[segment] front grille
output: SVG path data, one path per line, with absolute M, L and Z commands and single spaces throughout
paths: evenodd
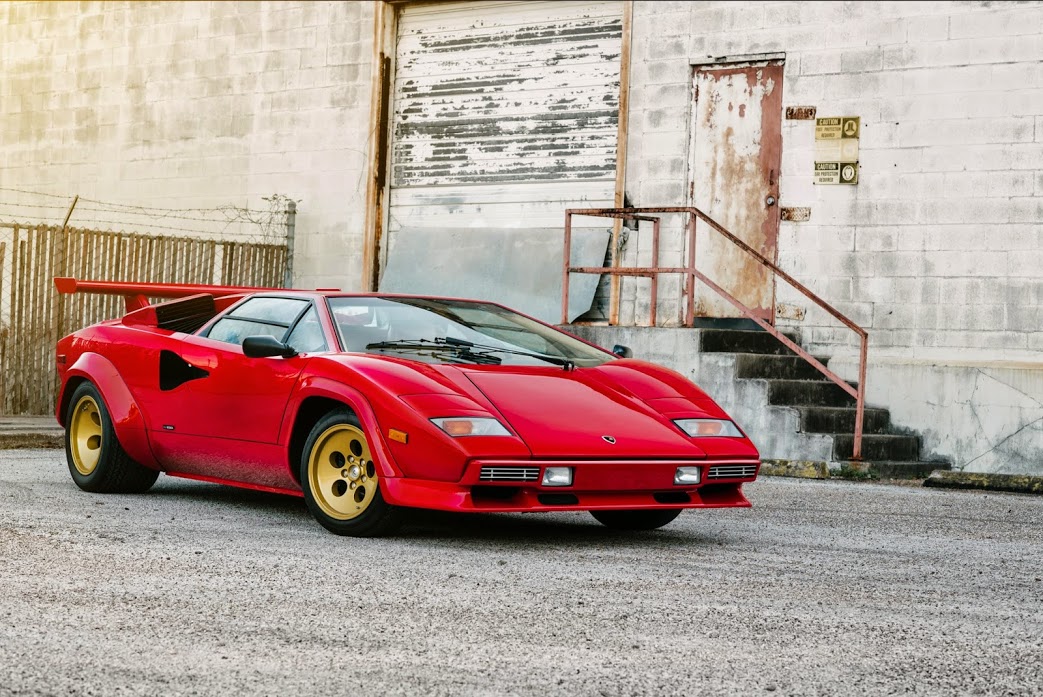
M 538 467 L 497 467 L 488 466 L 480 468 L 479 481 L 534 481 L 538 480 L 540 471 Z
M 756 465 L 717 465 L 709 467 L 708 479 L 745 478 L 751 478 L 755 476 L 757 468 Z

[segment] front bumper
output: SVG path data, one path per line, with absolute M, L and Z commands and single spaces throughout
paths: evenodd
M 395 505 L 436 510 L 486 512 L 520 512 L 590 510 L 750 507 L 750 503 L 742 493 L 741 485 L 755 480 L 760 466 L 759 460 L 644 460 L 620 461 L 570 460 L 472 460 L 459 482 L 432 481 L 413 478 L 383 478 L 382 490 L 388 502 Z M 566 487 L 541 485 L 544 467 L 573 467 L 573 485 Z M 697 485 L 674 485 L 673 480 L 676 467 L 703 467 L 702 482 Z M 489 468 L 496 469 L 496 479 L 488 479 Z M 517 470 L 517 479 L 509 478 L 511 470 Z

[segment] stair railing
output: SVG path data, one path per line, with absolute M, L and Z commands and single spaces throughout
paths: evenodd
M 655 326 L 659 276 L 663 274 L 680 274 L 685 276 L 685 326 L 694 326 L 696 280 L 700 281 L 806 361 L 856 400 L 855 428 L 852 460 L 861 460 L 864 419 L 868 335 L 866 331 L 747 244 L 695 207 L 647 207 L 643 208 L 566 209 L 565 220 L 562 289 L 562 324 L 568 323 L 570 277 L 572 273 L 623 276 L 646 277 L 650 279 L 650 323 Z M 817 359 L 696 268 L 696 223 L 698 219 L 743 251 L 855 333 L 860 341 L 859 376 L 857 387 L 853 387 L 830 370 Z M 607 267 L 575 267 L 571 265 L 572 216 L 582 216 L 634 220 L 653 223 L 651 267 L 620 267 L 615 234 L 610 252 L 611 265 Z M 660 218 L 661 214 L 686 214 L 687 266 L 659 267 Z

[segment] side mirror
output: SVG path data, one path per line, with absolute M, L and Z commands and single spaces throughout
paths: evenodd
M 271 336 L 261 335 L 246 337 L 243 341 L 242 346 L 244 355 L 253 358 L 276 357 L 289 358 L 297 355 L 299 353 L 294 349 Z
M 619 344 L 615 344 L 612 350 L 612 353 L 621 358 L 633 358 L 633 352 L 631 348 L 627 346 Z

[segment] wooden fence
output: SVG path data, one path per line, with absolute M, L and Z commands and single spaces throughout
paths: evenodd
M 122 297 L 82 295 L 58 296 L 52 279 L 57 276 L 70 276 L 85 280 L 122 280 L 144 282 L 193 283 L 281 287 L 288 259 L 286 243 L 230 241 L 90 230 L 52 226 L 25 226 L 2 224 L 0 228 L 0 415 L 53 414 L 57 383 L 54 362 L 55 343 L 60 337 L 100 320 L 122 316 L 125 304 Z

